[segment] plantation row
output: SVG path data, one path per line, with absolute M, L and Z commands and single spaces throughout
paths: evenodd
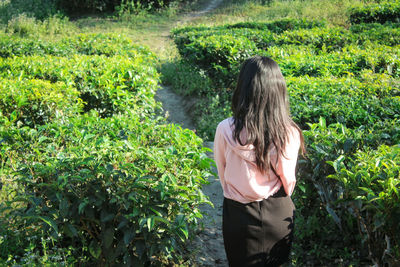
M 202 135 L 212 139 L 217 123 L 232 114 L 229 109 L 231 96 L 241 62 L 245 59 L 256 54 L 269 56 L 278 62 L 287 82 L 293 119 L 303 128 L 308 148 L 307 157 L 299 161 L 298 186 L 294 198 L 297 209 L 297 229 L 295 246 L 296 260 L 298 265 L 323 264 L 341 261 L 345 264 L 368 264 L 369 260 L 382 266 L 384 262 L 393 264 L 400 262 L 400 145 L 400 33 L 398 23 L 352 25 L 349 29 L 327 26 L 322 22 L 286 19 L 267 23 L 243 23 L 213 27 L 190 27 L 173 30 L 173 36 L 183 60 L 176 64 L 175 72 L 183 75 L 166 75 L 165 81 L 177 86 L 183 86 L 187 75 L 193 76 L 192 82 L 207 76 L 206 82 L 197 88 L 193 86 L 185 93 L 199 98 L 197 123 Z M 182 69 L 194 64 L 190 71 Z
M 186 241 L 202 216 L 198 208 L 200 204 L 209 202 L 200 190 L 209 172 L 210 163 L 204 153 L 201 140 L 191 131 L 166 123 L 165 119 L 158 116 L 160 107 L 153 98 L 160 78 L 155 68 L 155 56 L 144 48 L 136 46 L 123 36 L 105 35 L 81 35 L 67 38 L 53 44 L 42 41 L 1 36 L 0 53 L 0 163 L 0 265 L 24 264 L 41 265 L 48 263 L 85 264 L 125 264 L 129 266 L 153 265 L 184 260 Z

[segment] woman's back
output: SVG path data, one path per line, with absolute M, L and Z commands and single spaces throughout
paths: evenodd
M 300 129 L 292 120 L 289 113 L 289 104 L 285 81 L 276 62 L 269 58 L 257 56 L 245 61 L 242 66 L 232 100 L 233 117 L 224 120 L 217 126 L 214 143 L 214 153 L 219 176 L 224 193 L 223 214 L 223 233 L 225 249 L 230 266 L 277 266 L 287 261 L 290 254 L 294 223 L 294 206 L 290 197 L 292 193 L 296 182 L 295 169 L 299 148 L 304 151 L 303 139 Z

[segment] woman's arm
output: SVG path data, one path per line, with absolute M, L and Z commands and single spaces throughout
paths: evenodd
M 290 196 L 293 193 L 296 182 L 295 174 L 298 155 L 299 150 L 300 146 L 300 134 L 295 128 L 289 136 L 288 141 L 286 145 L 284 150 L 284 154 L 279 157 L 278 161 L 278 165 L 277 172 L 280 177 L 286 193 Z
M 216 163 L 219 177 L 222 185 L 224 182 L 224 175 L 225 171 L 226 163 L 225 153 L 226 141 L 223 135 L 222 130 L 221 123 L 217 128 L 215 135 L 214 142 L 214 159 Z

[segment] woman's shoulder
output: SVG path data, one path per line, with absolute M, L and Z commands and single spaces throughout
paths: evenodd
M 298 147 L 300 146 L 301 138 L 301 131 L 298 127 L 292 126 L 289 128 L 288 135 L 288 143 L 287 145 L 294 147 Z
M 219 123 L 217 127 L 217 131 L 220 130 L 227 129 L 231 129 L 233 124 L 233 119 L 234 118 L 231 117 L 227 118 L 220 122 Z

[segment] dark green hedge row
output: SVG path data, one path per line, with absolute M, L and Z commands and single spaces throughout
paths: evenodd
M 79 98 L 82 99 L 84 106 L 84 111 L 95 110 L 103 117 L 110 116 L 117 113 L 122 112 L 128 108 L 133 108 L 140 109 L 145 114 L 152 113 L 156 105 L 153 98 L 157 85 L 158 75 L 154 67 L 147 65 L 148 61 L 143 58 L 137 58 L 132 60 L 123 56 L 117 56 L 112 58 L 101 56 L 84 56 L 76 55 L 69 58 L 62 57 L 42 56 L 37 56 L 19 57 L 0 60 L 0 77 L 17 79 L 19 77 L 26 79 L 40 79 L 52 82 L 63 82 L 68 85 L 71 85 L 79 91 Z
M 207 70 L 211 75 L 225 83 L 234 81 L 239 63 L 250 55 L 259 54 L 270 55 L 281 63 L 284 74 L 299 76 L 304 75 L 317 76 L 331 74 L 337 76 L 345 75 L 349 73 L 357 73 L 363 69 L 371 69 L 376 72 L 386 72 L 397 77 L 399 64 L 398 57 L 398 45 L 400 45 L 400 32 L 394 23 L 385 26 L 369 28 L 361 25 L 348 30 L 341 28 L 326 28 L 296 29 L 278 34 L 268 31 L 251 28 L 238 28 L 226 26 L 207 29 L 203 28 L 197 29 L 189 28 L 179 29 L 173 32 L 175 41 L 181 55 L 201 68 Z M 304 67 L 299 64 L 302 60 Z M 296 47 L 287 47 L 292 44 Z
M 22 38 L 15 36 L 10 36 L 6 34 L 0 34 L 0 57 L 6 58 L 15 56 L 46 55 L 51 55 L 55 56 L 66 57 L 72 54 L 95 55 L 103 55 L 109 57 L 120 55 L 128 56 L 133 58 L 140 57 L 147 57 L 149 61 L 154 61 L 155 58 L 148 49 L 132 43 L 132 41 L 125 37 L 120 35 L 88 34 L 80 34 L 70 37 L 66 37 L 58 41 L 51 41 L 51 42 L 38 39 L 26 38 Z
M 362 80 L 351 78 L 322 77 L 314 78 L 305 76 L 301 77 L 291 77 L 287 78 L 287 84 L 289 89 L 290 101 L 294 103 L 291 107 L 291 111 L 295 121 L 301 125 L 303 129 L 307 127 L 307 123 L 317 123 L 320 117 L 324 117 L 327 123 L 330 124 L 339 122 L 350 128 L 356 128 L 365 125 L 374 125 L 380 121 L 399 119 L 400 101 L 400 85 L 392 78 L 386 75 L 373 75 L 367 72 L 363 74 Z
M 304 29 L 310 29 L 316 27 L 322 27 L 326 26 L 326 23 L 321 21 L 313 21 L 302 19 L 291 19 L 283 19 L 270 22 L 242 22 L 234 24 L 229 24 L 218 26 L 212 27 L 212 28 L 204 26 L 191 26 L 180 28 L 176 28 L 172 30 L 172 35 L 184 35 L 185 33 L 207 31 L 211 30 L 214 31 L 223 31 L 229 29 L 252 29 L 266 31 L 270 31 L 274 33 L 281 33 L 287 30 Z
M 397 146 L 400 142 L 400 90 L 399 86 L 400 64 L 398 23 L 352 25 L 351 29 L 321 27 L 289 30 L 279 33 L 251 28 L 227 26 L 212 28 L 186 28 L 173 31 L 179 51 L 185 61 L 208 74 L 212 81 L 206 93 L 203 89 L 201 95 L 208 101 L 198 105 L 198 114 L 204 115 L 204 120 L 199 120 L 204 131 L 212 136 L 219 121 L 230 115 L 229 103 L 240 65 L 247 57 L 258 54 L 268 56 L 277 61 L 287 81 L 291 105 L 291 112 L 296 122 L 302 126 L 308 147 L 308 157 L 299 161 L 298 186 L 294 197 L 297 208 L 297 224 L 299 228 L 294 246 L 297 264 L 319 266 L 341 261 L 346 265 L 390 264 L 394 266 L 400 262 L 399 247 L 398 220 L 400 183 L 398 170 L 400 162 Z M 379 219 L 382 214 L 386 214 L 384 221 Z M 389 243 L 390 249 L 382 250 Z
M 51 82 L 40 80 L 16 80 L 0 78 L 0 111 L 4 119 L 32 127 L 44 124 L 58 117 L 72 116 L 82 111 L 82 104 L 79 98 L 79 91 L 73 87 L 69 87 L 63 82 L 49 83 Z
M 74 255 L 78 264 L 84 255 L 90 264 L 118 264 L 132 266 L 159 262 L 168 258 L 178 261 L 186 252 L 184 244 L 202 216 L 198 208 L 200 204 L 207 202 L 200 190 L 205 179 L 209 162 L 206 156 L 202 156 L 202 141 L 192 132 L 173 125 L 163 125 L 149 118 L 140 119 L 133 111 L 126 115 L 116 115 L 111 118 L 103 119 L 93 114 L 73 117 L 62 123 L 58 121 L 50 123 L 36 129 L 0 127 L 0 137 L 2 141 L 1 159 L 5 157 L 10 161 L 10 168 L 18 170 L 12 173 L 14 182 L 19 186 L 7 192 L 16 196 L 9 202 L 4 203 L 0 206 L 18 204 L 13 210 L 10 219 L 10 230 L 28 225 L 49 233 L 57 246 L 67 248 L 71 246 L 75 248 Z M 7 254 L 0 257 L 8 258 Z
M 322 118 L 319 122 L 311 125 L 309 130 L 303 131 L 307 143 L 308 157 L 304 160 L 300 160 L 300 167 L 298 173 L 299 179 L 294 199 L 297 209 L 298 218 L 297 225 L 301 227 L 297 233 L 297 243 L 295 247 L 300 253 L 301 257 L 300 261 L 306 263 L 314 261 L 316 265 L 322 265 L 329 264 L 329 259 L 343 260 L 349 264 L 364 266 L 369 266 L 371 261 L 382 266 L 389 264 L 396 266 L 400 261 L 399 248 L 398 215 L 400 211 L 398 205 L 400 185 L 399 173 L 400 159 L 398 148 L 400 141 L 400 119 L 379 122 L 372 126 L 364 126 L 354 129 L 350 129 L 339 123 L 327 125 L 326 121 Z M 386 248 L 389 242 L 391 247 L 387 251 L 381 248 Z
M 383 24 L 375 23 L 368 24 L 355 24 L 350 27 L 350 31 L 354 34 L 360 39 L 360 43 L 363 43 L 372 41 L 378 41 L 383 44 L 390 46 L 396 45 L 400 44 L 400 23 L 387 23 Z
M 145 113 L 152 112 L 156 105 L 153 98 L 157 85 L 158 75 L 154 67 L 155 57 L 149 50 L 135 45 L 125 37 L 116 35 L 79 35 L 75 37 L 66 38 L 54 44 L 37 40 L 14 38 L 3 39 L 0 48 L 1 54 L 9 58 L 0 59 L 0 76 L 18 78 L 47 80 L 51 82 L 63 82 L 76 88 L 79 92 L 84 105 L 84 111 L 95 110 L 105 117 L 123 111 L 128 107 L 141 109 Z
M 182 130 L 179 126 L 166 124 L 165 118 L 156 116 L 159 105 L 153 98 L 159 82 L 155 56 L 146 49 L 134 45 L 125 36 L 103 35 L 81 35 L 64 39 L 54 44 L 36 40 L 8 39 L 9 45 L 3 40 L 1 44 L 12 48 L 5 58 L 0 58 L 0 236 L 0 265 L 16 265 L 28 262 L 34 265 L 49 264 L 150 266 L 187 261 L 186 241 L 191 238 L 202 216 L 198 206 L 209 202 L 200 190 L 209 174 L 210 160 L 206 157 L 202 142 L 192 131 Z M 51 251 L 59 251 L 57 262 L 44 262 L 36 260 Z
M 350 9 L 350 14 L 349 19 L 352 24 L 367 23 L 380 23 L 393 22 L 400 23 L 400 1 L 395 0 L 393 1 L 382 1 L 378 3 L 372 3 Z
M 180 51 L 184 49 L 185 45 L 192 43 L 199 38 L 206 38 L 214 36 L 224 36 L 245 37 L 256 44 L 257 47 L 262 48 L 275 44 L 275 34 L 280 34 L 288 30 L 307 29 L 312 29 L 318 27 L 323 27 L 325 24 L 321 22 L 315 21 L 288 19 L 284 19 L 267 23 L 247 22 L 239 23 L 231 25 L 225 25 L 213 27 L 187 27 L 174 29 L 172 33 L 174 40 Z

